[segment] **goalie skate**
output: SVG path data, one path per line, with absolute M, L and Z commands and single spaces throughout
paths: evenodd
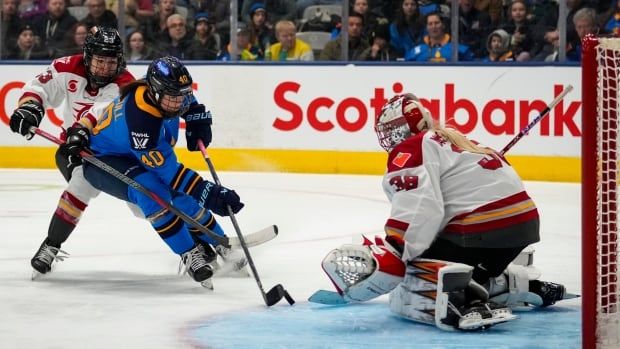
M 485 330 L 495 325 L 513 320 L 517 318 L 517 316 L 512 314 L 509 308 L 500 306 L 491 302 L 487 303 L 478 302 L 458 309 L 451 304 L 449 304 L 449 308 L 452 315 L 458 317 L 458 321 L 455 322 L 454 327 L 459 330 L 466 331 L 472 331 Z

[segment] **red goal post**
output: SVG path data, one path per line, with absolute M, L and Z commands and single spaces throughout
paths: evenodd
M 587 349 L 620 348 L 620 287 L 618 283 L 619 278 L 618 203 L 618 176 L 620 104 L 620 38 L 587 36 L 583 41 L 582 72 L 582 295 L 582 346 Z

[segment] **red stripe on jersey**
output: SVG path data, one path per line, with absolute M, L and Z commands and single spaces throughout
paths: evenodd
M 72 205 L 83 212 L 87 205 L 67 191 L 66 191 L 62 194 L 61 198 L 67 201 Z
M 37 100 L 40 104 L 43 104 L 42 98 L 38 95 L 34 93 L 30 92 L 25 92 L 20 98 L 19 100 L 20 102 L 25 99 L 28 98 L 33 98 Z
M 388 159 L 388 172 L 392 172 L 400 170 L 404 168 L 412 168 L 420 166 L 423 162 L 422 145 L 425 133 L 427 132 L 422 132 L 412 136 L 397 145 L 390 153 Z M 398 161 L 403 159 L 401 154 L 410 154 L 411 156 L 403 160 L 406 161 Z
M 406 232 L 409 226 L 409 224 L 404 222 L 393 219 L 388 219 L 385 225 L 386 227 L 399 231 Z
M 70 73 L 78 75 L 82 77 L 87 78 L 83 55 L 81 53 L 77 55 L 63 57 L 56 59 L 52 62 L 52 66 L 55 68 L 58 73 Z
M 117 84 L 120 88 L 134 81 L 135 80 L 134 76 L 128 71 L 126 70 L 117 76 L 113 82 Z
M 468 225 L 454 224 L 448 224 L 444 230 L 444 233 L 463 234 L 476 233 L 509 227 L 509 226 L 533 220 L 539 217 L 537 209 L 518 215 L 506 218 L 488 222 Z

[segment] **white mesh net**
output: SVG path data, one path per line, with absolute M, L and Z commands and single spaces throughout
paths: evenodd
M 598 73 L 597 100 L 597 130 L 598 178 L 597 189 L 598 205 L 597 244 L 598 254 L 597 320 L 598 324 L 597 333 L 598 344 L 604 348 L 620 348 L 620 288 L 618 284 L 619 261 L 618 226 L 618 153 L 619 149 L 618 134 L 620 107 L 620 39 L 608 38 L 600 38 L 600 43 L 597 48 Z

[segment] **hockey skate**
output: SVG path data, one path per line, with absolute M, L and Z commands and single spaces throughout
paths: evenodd
M 511 310 L 507 307 L 500 306 L 492 302 L 488 302 L 476 301 L 461 307 L 457 309 L 453 304 L 449 303 L 449 314 L 446 320 L 446 324 L 450 324 L 459 330 L 466 331 L 470 331 L 485 330 L 495 325 L 516 319 L 518 317 L 512 314 Z
M 531 280 L 529 283 L 529 292 L 539 297 L 539 299 L 534 296 L 527 302 L 534 305 L 544 307 L 552 305 L 561 300 L 570 299 L 579 297 L 578 295 L 567 293 L 565 288 L 563 285 L 550 282 L 535 280 Z
M 200 282 L 202 286 L 210 290 L 213 290 L 213 285 L 212 280 L 213 272 L 212 268 L 205 259 L 204 250 L 201 245 L 195 245 L 193 248 L 181 255 L 181 260 L 184 267 L 180 264 L 179 274 L 183 274 L 188 273 L 195 281 Z
M 34 270 L 31 279 L 34 280 L 38 278 L 42 275 L 50 272 L 52 268 L 52 264 L 54 260 L 62 261 L 70 255 L 64 251 L 60 249 L 60 245 L 54 245 L 46 238 L 42 243 L 34 256 L 31 260 L 31 265 Z
M 241 277 L 249 277 L 250 275 L 246 267 L 248 263 L 244 254 L 241 250 L 229 248 L 223 245 L 219 245 L 215 247 L 217 253 L 222 259 L 224 263 L 218 271 L 218 275 L 225 275 Z

